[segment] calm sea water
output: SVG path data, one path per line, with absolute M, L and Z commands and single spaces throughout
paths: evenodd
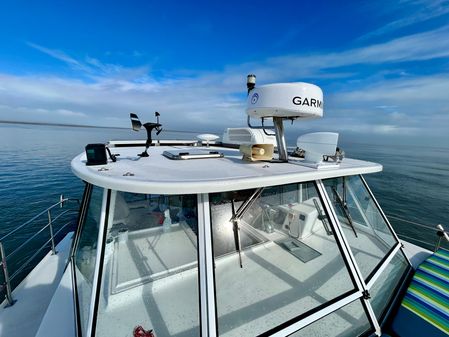
M 57 201 L 61 193 L 67 197 L 82 198 L 83 183 L 71 173 L 70 164 L 71 159 L 84 150 L 84 146 L 89 143 L 104 142 L 113 139 L 144 139 L 144 132 L 137 133 L 127 129 L 108 129 L 0 124 L 0 192 L 0 236 L 1 236 Z M 387 146 L 367 144 L 348 143 L 341 145 L 349 157 L 378 162 L 384 166 L 384 172 L 365 176 L 385 212 L 410 220 L 434 226 L 439 223 L 449 228 L 449 148 L 412 147 L 393 145 Z M 434 243 L 436 238 L 436 233 L 390 219 L 398 233 Z M 182 139 L 193 139 L 195 134 L 171 133 L 161 133 L 161 138 Z M 19 241 L 25 239 L 30 234 L 26 231 L 18 236 Z

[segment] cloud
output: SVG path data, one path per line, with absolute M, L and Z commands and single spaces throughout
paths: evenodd
M 27 45 L 49 56 L 65 63 L 73 68 L 85 71 L 89 71 L 89 68 L 82 64 L 82 63 L 71 57 L 65 53 L 59 50 L 50 49 L 31 42 L 27 42 Z
M 445 0 L 406 0 L 398 2 L 397 7 L 391 2 L 388 2 L 388 5 L 384 7 L 388 12 L 394 12 L 387 14 L 392 14 L 395 16 L 399 16 L 399 18 L 389 22 L 375 30 L 361 37 L 360 40 L 365 40 L 372 37 L 379 36 L 393 32 L 403 28 L 423 23 L 424 22 L 441 17 L 449 13 L 449 1 Z
M 130 79 L 147 74 L 149 70 L 149 66 L 144 66 L 133 68 L 126 68 L 120 65 L 101 62 L 99 59 L 86 55 L 83 60 L 79 60 L 57 49 L 51 49 L 31 42 L 27 42 L 27 45 L 49 56 L 66 64 L 79 75 L 78 77 L 84 77 L 96 79 L 97 77 L 111 76 Z M 137 55 L 138 51 L 134 51 L 132 55 Z
M 164 77 L 155 78 L 147 66 L 131 68 L 105 63 L 94 57 L 87 56 L 81 61 L 63 52 L 28 43 L 30 46 L 84 73 L 90 80 L 52 75 L 16 75 L 0 74 L 0 119 L 56 122 L 116 126 L 125 126 L 129 124 L 128 115 L 131 111 L 138 113 L 143 121 L 151 120 L 155 110 L 161 112 L 161 121 L 168 129 L 201 130 L 219 130 L 226 126 L 241 126 L 246 124 L 245 106 L 246 102 L 245 83 L 247 73 L 257 73 L 258 81 L 262 83 L 318 79 L 325 91 L 325 119 L 315 122 L 297 123 L 298 128 L 308 128 L 388 135 L 395 134 L 411 135 L 416 133 L 445 135 L 449 124 L 447 94 L 449 86 L 449 75 L 429 73 L 425 76 L 417 76 L 402 66 L 397 70 L 398 76 L 391 79 L 382 76 L 382 72 L 396 72 L 393 65 L 449 57 L 449 25 L 430 31 L 411 35 L 372 45 L 330 53 L 323 52 L 312 55 L 291 55 L 272 57 L 257 62 L 229 65 L 218 71 L 173 71 Z M 359 76 L 356 65 L 380 65 L 381 70 L 369 76 Z
M 306 77 L 320 75 L 325 75 L 330 71 L 331 75 L 335 72 L 342 72 L 337 68 L 361 64 L 365 65 L 419 61 L 448 57 L 449 55 L 449 24 L 438 29 L 394 39 L 386 42 L 340 52 L 326 53 L 320 53 L 305 56 L 299 55 L 293 55 L 270 58 L 265 62 L 260 65 L 253 64 L 243 65 L 248 68 L 255 68 L 256 73 L 260 73 L 269 78 L 298 76 L 298 74 Z M 438 44 L 434 43 L 438 40 Z

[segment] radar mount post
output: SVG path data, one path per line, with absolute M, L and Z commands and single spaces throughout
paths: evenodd
M 288 154 L 284 131 L 283 120 L 285 118 L 279 117 L 273 117 L 273 121 L 275 129 L 276 138 L 277 146 L 279 161 L 286 162 L 288 161 Z

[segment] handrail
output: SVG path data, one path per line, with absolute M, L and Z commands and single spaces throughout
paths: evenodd
M 439 224 L 435 227 L 437 227 L 438 231 L 437 233 L 439 238 L 435 246 L 435 251 L 438 250 L 441 244 L 441 239 L 444 237 L 448 243 L 449 241 L 449 235 L 447 231 L 445 231 L 445 230 L 441 224 Z
M 14 229 L 0 238 L 0 253 L 1 257 L 0 264 L 2 268 L 4 277 L 4 284 L 0 291 L 6 290 L 6 299 L 10 307 L 16 302 L 12 297 L 12 292 L 11 281 L 22 272 L 25 267 L 29 265 L 48 244 L 51 243 L 51 249 L 52 255 L 56 254 L 55 243 L 55 237 L 72 222 L 70 221 L 66 222 L 55 234 L 53 231 L 53 223 L 64 215 L 68 215 L 72 213 L 76 213 L 74 209 L 70 209 L 62 211 L 52 219 L 51 210 L 58 206 L 62 208 L 65 202 L 72 201 L 76 201 L 79 206 L 80 202 L 79 199 L 69 198 L 64 198 L 61 194 L 59 202 L 52 205 L 29 220 Z M 30 257 L 10 276 L 9 273 L 7 262 L 10 258 L 20 251 L 47 228 L 49 228 L 50 238 L 34 252 L 34 254 Z M 4 240 L 32 223 L 45 214 L 47 214 L 48 222 L 35 233 L 29 237 L 11 252 L 7 255 L 5 251 Z
M 60 198 L 62 199 L 58 202 L 49 207 L 32 218 L 21 225 L 17 227 L 10 232 L 6 234 L 2 237 L 1 236 L 0 241 L 2 241 L 5 239 L 18 231 L 28 225 L 41 216 L 57 206 L 63 205 L 65 202 L 72 201 L 76 201 L 79 205 L 79 199 L 73 198 L 63 198 L 65 199 Z
M 402 234 L 398 234 L 400 237 L 418 242 L 431 246 L 434 246 L 434 251 L 438 250 L 441 244 L 441 241 L 443 237 L 445 238 L 448 243 L 449 241 L 449 232 L 445 230 L 443 226 L 439 224 L 435 226 L 436 227 L 428 225 L 405 219 L 402 218 L 395 215 L 387 214 L 387 217 L 393 219 L 403 222 L 415 225 L 416 226 L 430 230 L 435 231 L 438 236 L 437 242 L 435 244 L 433 243 L 418 239 L 408 236 Z
M 6 258 L 9 258 L 16 254 L 20 249 L 41 233 L 50 226 L 50 223 L 48 223 L 37 232 L 30 237 L 25 241 L 22 244 L 7 255 Z M 52 219 L 52 223 L 53 222 L 59 218 L 63 215 L 64 215 L 71 212 L 76 213 L 76 211 L 72 210 L 67 210 L 63 212 L 59 214 L 59 215 Z M 56 236 L 56 235 L 57 234 L 53 235 Z
M 10 280 L 12 280 L 29 264 L 42 250 L 43 249 L 51 242 L 51 238 L 50 238 L 29 258 L 27 259 L 25 263 L 24 263 L 10 276 Z M 66 223 L 55 233 L 55 237 L 56 236 L 66 227 L 70 224 L 70 221 Z
M 417 242 L 431 246 L 435 245 L 433 243 L 422 240 L 409 236 L 401 234 L 398 234 L 398 236 L 402 239 L 413 240 L 411 241 Z
M 413 221 L 412 221 L 398 217 L 398 216 L 387 214 L 387 217 L 393 219 L 398 220 L 403 222 L 408 223 L 424 228 L 430 229 L 436 231 L 438 230 L 436 228 L 429 225 L 424 224 Z

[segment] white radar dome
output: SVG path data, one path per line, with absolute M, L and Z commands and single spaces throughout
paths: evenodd
M 265 85 L 252 89 L 249 93 L 247 101 L 247 107 L 246 111 L 249 116 L 257 118 L 266 117 L 272 117 L 295 118 L 297 117 L 310 119 L 322 117 L 323 113 L 323 91 L 317 86 L 312 84 L 300 82 L 294 83 L 282 83 Z

